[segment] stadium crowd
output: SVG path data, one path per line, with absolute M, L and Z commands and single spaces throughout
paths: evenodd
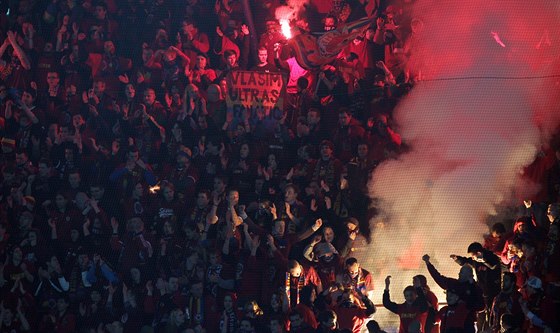
M 367 15 L 373 17 L 371 26 L 344 49 L 335 61 L 316 70 L 307 70 L 297 63 L 274 14 L 281 0 L 249 1 L 254 23 L 247 24 L 245 1 L 161 0 L 24 0 L 0 2 L 0 135 L 1 139 L 0 248 L 0 332 L 221 332 L 382 332 L 374 318 L 375 308 L 367 293 L 381 293 L 382 286 L 373 287 L 373 268 L 363 267 L 353 254 L 356 238 L 370 239 L 369 219 L 373 213 L 366 183 L 377 165 L 407 149 L 391 125 L 392 109 L 422 76 L 411 56 L 423 23 L 409 15 L 413 1 L 310 0 L 292 23 L 293 33 L 324 32 Z M 400 317 L 399 332 L 475 332 L 475 325 L 496 332 L 558 332 L 560 265 L 559 222 L 560 154 L 552 152 L 546 174 L 547 199 L 537 203 L 526 202 L 526 212 L 511 226 L 504 222 L 493 225 L 487 238 L 471 244 L 464 255 L 450 255 L 461 266 L 458 278 L 441 276 L 426 254 L 423 258 L 433 281 L 447 292 L 445 306 L 441 308 L 424 275 L 417 275 L 404 292 L 404 303 L 390 301 L 390 277 L 386 277 L 382 305 Z M 235 117 L 225 102 L 231 86 L 230 73 L 240 69 L 261 72 L 283 72 L 288 77 L 283 112 L 279 117 L 255 109 Z

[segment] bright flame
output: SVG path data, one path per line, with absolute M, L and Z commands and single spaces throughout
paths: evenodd
M 288 39 L 290 39 L 292 36 L 291 28 L 289 22 L 289 20 L 285 19 L 280 19 L 279 22 L 280 22 L 282 34 Z
M 149 188 L 150 193 L 154 194 L 155 193 L 160 190 L 160 187 L 159 183 L 157 184 L 156 185 Z

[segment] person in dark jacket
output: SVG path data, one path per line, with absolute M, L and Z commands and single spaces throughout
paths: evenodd
M 470 313 L 465 324 L 465 332 L 475 332 L 474 324 L 476 320 L 476 313 L 485 309 L 483 294 L 482 289 L 474 282 L 473 270 L 471 266 L 467 265 L 462 266 L 457 279 L 446 277 L 440 274 L 435 267 L 431 264 L 429 255 L 425 254 L 422 258 L 425 262 L 428 270 L 433 279 L 442 289 L 447 290 L 454 289 L 459 296 L 460 300 L 464 301 L 469 309 Z
M 500 291 L 501 271 L 500 258 L 491 251 L 486 249 L 479 242 L 475 242 L 470 244 L 467 250 L 470 258 L 459 256 L 452 254 L 450 257 L 457 263 L 462 266 L 467 264 L 473 267 L 476 272 L 477 282 L 482 289 L 486 308 L 484 312 L 479 314 L 479 317 L 477 322 L 479 330 L 481 330 L 487 327 L 489 312 L 491 306 L 494 298 Z

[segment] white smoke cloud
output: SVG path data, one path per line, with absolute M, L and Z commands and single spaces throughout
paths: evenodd
M 300 11 L 304 10 L 304 6 L 308 3 L 308 0 L 286 0 L 286 5 L 278 7 L 275 11 L 275 15 L 276 19 L 281 20 L 286 20 L 290 21 L 296 19 L 300 12 Z
M 497 206 L 507 204 L 521 204 L 520 197 L 526 197 L 535 188 L 520 180 L 523 168 L 533 161 L 540 147 L 558 124 L 559 86 L 556 78 L 536 78 L 560 73 L 559 65 L 553 62 L 560 54 L 560 33 L 550 34 L 551 44 L 544 49 L 535 49 L 544 32 L 556 30 L 560 20 L 558 2 L 550 0 L 536 0 L 530 2 L 474 0 L 470 1 L 452 1 L 418 0 L 413 14 L 424 22 L 422 45 L 426 76 L 398 106 L 394 116 L 403 139 L 411 149 L 397 159 L 385 162 L 376 169 L 370 183 L 371 196 L 379 199 L 380 216 L 371 223 L 375 230 L 370 250 L 373 255 L 360 257 L 364 266 L 374 271 L 377 283 L 376 301 L 381 299 L 384 275 L 392 275 L 396 280 L 392 290 L 393 299 L 402 300 L 402 287 L 412 283 L 412 276 L 418 274 L 428 275 L 421 260 L 423 253 L 431 254 L 435 265 L 446 275 L 456 277 L 459 269 L 448 256 L 453 253 L 464 255 L 469 243 L 482 240 L 482 236 L 488 229 L 484 222 L 489 215 L 495 215 Z M 491 32 L 496 33 L 505 47 L 498 44 Z M 440 300 L 446 300 L 441 292 L 437 290 Z M 429 284 L 435 287 L 435 283 L 428 277 Z

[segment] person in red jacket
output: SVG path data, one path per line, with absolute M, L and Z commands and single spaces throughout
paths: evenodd
M 426 318 L 428 310 L 428 303 L 421 288 L 415 288 L 412 286 L 408 286 L 405 288 L 403 293 L 405 298 L 405 302 L 401 304 L 398 304 L 391 301 L 389 291 L 390 282 L 391 276 L 387 276 L 385 280 L 385 288 L 383 296 L 383 306 L 400 317 L 400 322 L 399 333 L 406 333 L 410 324 L 414 321 L 419 321 L 424 332 L 423 324 Z
M 365 323 L 367 318 L 374 314 L 376 310 L 375 306 L 367 296 L 359 291 L 355 291 L 351 289 L 346 289 L 340 297 L 338 303 L 335 307 L 335 313 L 337 314 L 339 326 L 340 329 L 350 329 L 354 333 L 360 333 Z
M 465 302 L 460 299 L 460 295 L 458 291 L 453 289 L 448 289 L 446 293 L 447 306 L 442 307 L 435 316 L 436 321 L 441 322 L 440 333 L 449 333 L 464 332 L 466 325 L 470 325 L 468 318 L 470 314 L 470 310 Z
M 290 307 L 295 308 L 300 301 L 301 291 L 303 287 L 311 284 L 318 289 L 316 290 L 320 292 L 322 291 L 321 281 L 313 267 L 305 267 L 295 260 L 291 260 L 286 263 L 285 280 L 284 286 L 288 299 Z M 279 255 L 277 259 L 283 260 Z M 276 255 L 278 255 L 279 251 L 276 251 Z
M 345 267 L 344 271 L 339 274 L 336 279 L 337 282 L 342 283 L 343 286 L 347 288 L 351 288 L 358 292 L 366 294 L 368 292 L 373 291 L 374 287 L 373 284 L 372 275 L 366 270 L 361 267 L 356 258 L 351 257 L 345 260 Z
M 295 309 L 297 310 L 292 310 L 289 315 L 290 329 L 289 333 L 311 333 L 315 331 L 315 329 L 308 324 L 304 319 L 304 316 L 299 310 Z
M 525 317 L 525 321 L 523 326 L 527 333 L 538 333 L 557 332 L 560 326 L 556 317 L 555 318 L 556 313 L 554 301 L 549 296 L 544 293 L 542 281 L 537 276 L 532 276 L 527 281 L 524 287 L 525 292 L 527 296 L 527 300 L 521 301 L 520 305 Z
M 417 275 L 413 277 L 413 286 L 416 288 L 420 288 L 422 289 L 427 300 L 429 305 L 429 309 L 425 324 L 424 323 L 425 333 L 438 333 L 439 329 L 438 324 L 434 322 L 435 315 L 438 311 L 438 300 L 435 294 L 431 291 L 429 286 L 427 284 L 427 278 L 423 275 Z

